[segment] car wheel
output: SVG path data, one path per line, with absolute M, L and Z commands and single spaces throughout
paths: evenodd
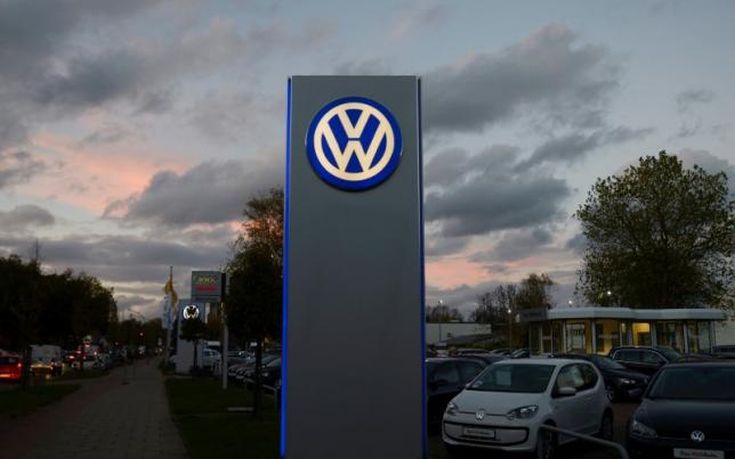
M 602 421 L 601 419 L 600 429 L 598 433 L 598 437 L 604 440 L 612 441 L 614 436 L 613 417 L 611 412 L 607 411 L 603 416 Z
M 551 459 L 554 457 L 556 444 L 556 439 L 554 433 L 543 429 L 539 429 L 538 437 L 537 442 L 536 455 L 535 455 L 537 459 Z
M 613 386 L 609 385 L 607 386 L 606 387 L 606 395 L 608 399 L 610 402 L 614 402 L 618 400 L 617 392 L 615 388 Z

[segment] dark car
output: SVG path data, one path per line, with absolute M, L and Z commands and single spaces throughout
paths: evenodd
M 630 418 L 627 431 L 627 447 L 631 457 L 651 459 L 661 457 L 730 459 L 735 458 L 735 375 L 735 361 L 675 363 L 666 366 L 652 379 L 640 405 Z
M 627 368 L 609 357 L 592 354 L 554 354 L 555 358 L 581 359 L 586 360 L 594 364 L 603 376 L 605 382 L 607 395 L 610 401 L 616 401 L 626 399 L 637 399 L 642 395 L 646 388 L 650 378 L 644 374 Z
M 440 426 L 444 412 L 449 401 L 462 391 L 467 383 L 473 380 L 487 365 L 478 360 L 465 358 L 428 358 L 426 362 L 427 394 L 427 414 L 429 427 L 436 428 Z
M 466 353 L 461 355 L 462 359 L 463 358 L 471 359 L 480 361 L 486 365 L 490 365 L 499 361 L 507 359 L 507 357 L 502 355 L 495 354 L 484 352 L 478 352 L 476 353 Z
M 617 361 L 628 368 L 645 374 L 651 376 L 657 372 L 661 367 L 669 363 L 675 362 L 682 358 L 682 354 L 671 348 L 658 346 L 623 346 L 614 348 L 609 352 L 609 357 Z
M 510 358 L 514 359 L 523 358 L 528 358 L 530 357 L 530 353 L 529 349 L 525 348 L 520 348 L 515 350 L 510 354 Z
M 273 360 L 263 367 L 261 376 L 262 378 L 262 384 L 271 387 L 276 387 L 276 383 L 281 377 L 281 357 Z

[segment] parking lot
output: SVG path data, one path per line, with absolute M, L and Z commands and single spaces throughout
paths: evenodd
M 620 457 L 616 451 L 595 445 L 587 444 L 581 441 L 577 441 L 560 448 L 556 457 L 568 459 L 616 459 Z M 624 445 L 625 427 L 628 420 L 633 411 L 637 407 L 637 403 L 625 402 L 613 404 L 615 428 L 615 441 Z M 441 435 L 438 433 L 429 437 L 429 459 L 449 459 L 441 439 Z M 488 457 L 488 454 L 484 454 L 479 453 L 474 456 L 479 457 Z M 493 452 L 492 457 L 504 457 Z

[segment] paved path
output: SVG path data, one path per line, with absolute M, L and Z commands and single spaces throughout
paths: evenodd
M 108 376 L 94 380 L 84 381 L 82 388 L 69 396 L 31 415 L 13 422 L 4 432 L 0 432 L 0 457 L 18 459 L 63 459 L 67 458 L 84 459 L 186 459 L 185 449 L 170 416 L 162 377 L 152 360 L 150 363 L 140 362 L 133 368 L 117 368 Z

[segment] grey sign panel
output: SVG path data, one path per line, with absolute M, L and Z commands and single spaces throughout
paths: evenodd
M 418 78 L 410 76 L 380 77 L 330 77 L 296 76 L 290 80 L 287 165 L 283 360 L 284 364 L 281 427 L 281 455 L 290 459 L 359 458 L 425 458 L 423 290 L 423 237 Z

